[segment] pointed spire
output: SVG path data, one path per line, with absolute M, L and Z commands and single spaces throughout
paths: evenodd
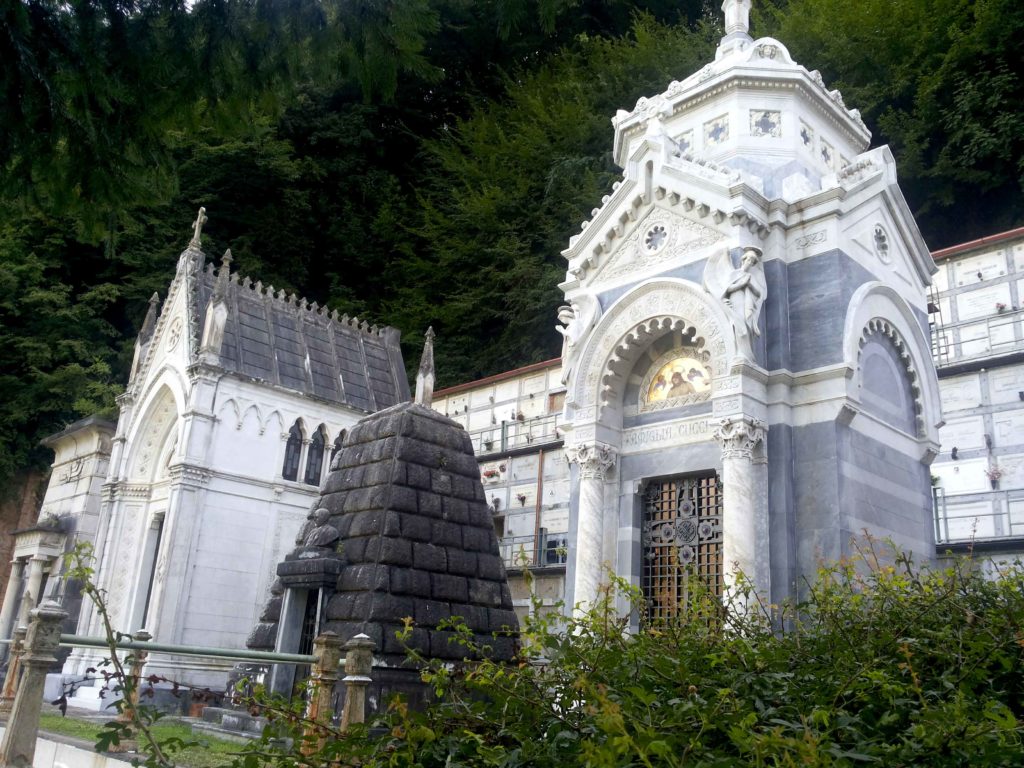
M 213 296 L 214 300 L 222 300 L 226 297 L 227 289 L 230 277 L 230 267 L 232 259 L 232 255 L 230 249 L 226 249 L 223 255 L 217 276 Z
M 425 341 L 416 380 L 416 390 L 414 402 L 427 407 L 431 407 L 435 378 L 434 367 L 433 342 L 435 335 L 431 325 L 425 333 Z
M 193 224 L 194 229 L 193 236 L 189 244 L 189 247 L 201 250 L 201 236 L 203 224 L 208 220 L 205 207 L 200 207 L 198 213 L 196 221 Z
M 139 334 L 140 340 L 145 341 L 151 336 L 155 328 L 159 310 L 160 301 L 158 293 L 154 292 L 149 301 L 149 306 Z

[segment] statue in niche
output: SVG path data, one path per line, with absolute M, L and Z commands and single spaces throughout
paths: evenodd
M 760 312 L 767 290 L 762 261 L 762 251 L 755 247 L 744 247 L 738 269 L 734 264 L 731 252 L 727 248 L 708 259 L 704 274 L 704 288 L 710 294 L 721 300 L 729 314 L 734 330 L 739 357 L 754 362 L 753 338 L 761 335 L 758 323 Z
M 571 300 L 569 305 L 562 305 L 558 311 L 558 318 L 561 325 L 556 325 L 556 330 L 563 336 L 562 357 L 562 383 L 567 384 L 571 373 L 576 363 L 582 348 L 581 341 L 597 321 L 600 311 L 600 307 L 595 297 L 586 294 L 582 294 Z

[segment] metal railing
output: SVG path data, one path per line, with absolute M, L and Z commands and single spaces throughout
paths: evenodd
M 568 533 L 549 533 L 542 528 L 540 535 L 513 536 L 505 537 L 499 540 L 499 550 L 506 567 L 541 567 L 565 564 L 567 555 Z
M 562 413 L 556 413 L 515 421 L 504 421 L 499 424 L 480 430 L 470 432 L 474 450 L 479 455 L 499 453 L 561 441 L 562 437 L 558 429 L 562 419 Z
M 154 643 L 144 639 L 124 639 L 116 642 L 116 649 L 133 651 L 124 661 L 130 669 L 126 676 L 137 683 L 130 688 L 131 695 L 119 709 L 123 720 L 137 707 L 143 668 L 150 653 L 258 661 L 282 664 L 310 664 L 311 670 L 308 685 L 304 750 L 315 750 L 323 738 L 319 724 L 329 722 L 334 715 L 332 701 L 336 682 L 341 679 L 347 689 L 339 728 L 346 730 L 352 725 L 365 722 L 366 692 L 373 666 L 374 642 L 364 635 L 358 635 L 345 643 L 334 632 L 323 632 L 313 641 L 313 654 L 292 654 Z M 55 654 L 59 646 L 112 649 L 106 638 L 60 634 L 60 626 L 69 615 L 58 603 L 46 601 L 32 612 L 29 628 L 19 628 L 15 635 L 0 705 L 0 710 L 9 707 L 10 714 L 0 746 L 0 766 L 32 765 L 37 741 L 46 675 L 57 659 Z
M 943 488 L 933 488 L 935 516 L 935 538 L 938 545 L 977 542 L 994 542 L 1024 539 L 1024 489 L 1019 488 L 968 493 L 946 494 Z
M 1018 324 L 1024 320 L 1024 311 L 1009 308 L 996 314 L 952 323 L 936 323 L 932 330 L 933 356 L 938 366 L 1009 354 L 1019 350 L 1022 342 L 1016 329 Z M 978 331 L 976 338 L 954 340 L 953 331 L 984 326 L 984 332 Z

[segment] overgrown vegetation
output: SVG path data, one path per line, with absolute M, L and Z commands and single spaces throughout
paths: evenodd
M 1017 766 L 1024 751 L 1024 571 L 1018 563 L 989 581 L 969 559 L 943 570 L 919 571 L 906 556 L 881 555 L 870 544 L 859 557 L 822 569 L 798 605 L 755 608 L 748 594 L 724 607 L 710 595 L 695 595 L 673 624 L 628 629 L 643 609 L 639 594 L 619 582 L 600 605 L 563 625 L 537 614 L 523 627 L 524 653 L 518 666 L 483 662 L 454 669 L 436 664 L 423 673 L 438 699 L 425 713 L 412 713 L 398 702 L 377 724 L 386 729 L 378 741 L 360 733 L 331 740 L 322 752 L 304 759 L 264 742 L 234 764 L 240 768 L 253 768 L 273 755 L 277 765 L 320 765 L 339 760 L 344 764 L 421 767 L 442 766 L 648 766 Z M 632 618 L 620 618 L 623 597 L 633 609 Z
M 325 721 L 315 725 L 301 716 L 301 704 L 257 697 L 244 703 L 261 709 L 271 720 L 261 739 L 222 756 L 235 768 L 340 765 L 421 768 L 445 767 L 696 766 L 1017 766 L 1024 751 L 1024 566 L 1019 562 L 984 573 L 989 566 L 963 558 L 942 569 L 920 569 L 906 556 L 867 541 L 855 557 L 823 568 L 803 586 L 804 600 L 779 606 L 764 605 L 743 585 L 726 602 L 693 584 L 674 622 L 647 622 L 641 594 L 617 579 L 593 608 L 568 618 L 537 606 L 522 628 L 518 663 L 493 663 L 456 616 L 450 624 L 468 657 L 486 659 L 452 666 L 410 655 L 436 699 L 425 711 L 413 712 L 397 699 L 371 725 L 343 733 Z M 155 713 L 139 706 L 128 723 L 109 723 L 98 733 L 99 746 L 137 735 L 148 765 L 167 766 L 170 752 L 190 748 L 177 733 L 164 739 Z M 124 662 L 115 666 L 114 684 L 125 690 Z M 108 636 L 114 644 L 119 636 L 108 626 Z M 88 583 L 87 567 L 77 575 Z

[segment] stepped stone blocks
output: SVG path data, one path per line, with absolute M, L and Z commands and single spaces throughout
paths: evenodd
M 406 402 L 362 419 L 349 433 L 324 485 L 319 505 L 330 514 L 307 528 L 304 540 L 277 569 L 285 587 L 307 589 L 324 586 L 321 630 L 332 630 L 345 639 L 364 632 L 377 644 L 376 658 L 389 668 L 403 664 L 406 651 L 395 635 L 412 619 L 409 645 L 430 658 L 457 660 L 468 654 L 456 641 L 456 633 L 442 627 L 444 620 L 459 615 L 480 642 L 492 647 L 491 657 L 506 660 L 514 657 L 517 622 L 496 537 L 469 436 L 458 424 L 426 407 Z M 251 637 L 249 647 L 269 647 L 281 614 L 280 597 L 274 594 Z

